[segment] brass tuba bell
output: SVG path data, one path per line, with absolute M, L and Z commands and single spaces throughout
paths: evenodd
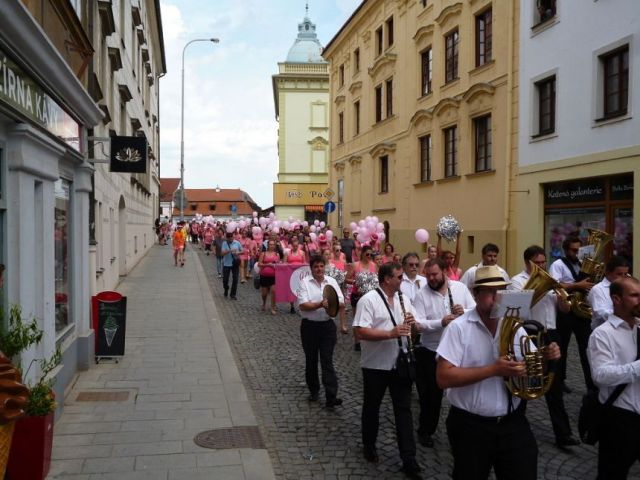
M 532 320 L 521 320 L 519 309 L 509 307 L 506 311 L 500 328 L 499 347 L 500 356 L 505 356 L 512 360 L 524 359 L 526 375 L 521 377 L 505 377 L 505 383 L 511 394 L 525 400 L 533 400 L 544 396 L 552 386 L 554 375 L 549 369 L 548 363 L 544 356 L 548 341 L 545 327 L 539 322 Z M 524 327 L 535 332 L 535 333 L 522 336 L 518 346 L 520 351 L 516 353 L 516 347 L 514 343 L 518 330 Z M 537 348 L 532 350 L 532 344 Z
M 600 257 L 604 254 L 605 248 L 614 238 L 614 236 L 598 229 L 587 229 L 589 233 L 588 241 L 587 245 L 594 245 L 594 250 L 593 255 L 587 256 L 582 260 L 581 267 L 579 274 L 579 279 L 587 279 L 593 283 L 597 283 L 602 280 L 605 272 L 605 265 L 604 261 L 598 261 Z M 592 309 L 587 300 L 588 292 L 581 290 L 577 290 L 572 293 L 571 310 L 575 315 L 586 319 L 590 319 L 592 315 Z
M 570 302 L 568 293 L 561 287 L 559 282 L 552 277 L 543 269 L 531 261 L 529 263 L 531 268 L 530 277 L 523 289 L 524 290 L 534 290 L 534 294 L 532 299 L 531 306 L 532 307 L 540 301 L 548 291 L 553 290 L 566 302 Z

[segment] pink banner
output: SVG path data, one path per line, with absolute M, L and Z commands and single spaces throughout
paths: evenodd
M 290 302 L 295 302 L 296 298 L 295 293 L 292 289 L 291 284 L 299 285 L 300 280 L 299 276 L 293 275 L 296 270 L 303 267 L 308 267 L 308 264 L 277 264 L 275 267 L 275 284 L 273 288 L 275 288 L 275 301 L 279 303 Z M 299 274 L 303 277 L 307 275 L 309 271 L 307 268 Z

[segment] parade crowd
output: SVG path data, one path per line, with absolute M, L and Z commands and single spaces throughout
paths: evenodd
M 557 447 L 564 450 L 580 444 L 576 419 L 569 419 L 564 403 L 567 352 L 571 336 L 575 336 L 587 395 L 598 407 L 598 470 L 593 477 L 600 480 L 625 479 L 633 463 L 640 459 L 640 335 L 637 324 L 640 313 L 640 282 L 630 275 L 628 259 L 614 255 L 602 262 L 598 276 L 584 274 L 580 252 L 585 245 L 578 235 L 568 235 L 562 243 L 563 257 L 548 265 L 544 248 L 533 244 L 522 252 L 523 270 L 511 276 L 498 265 L 499 247 L 491 243 L 483 246 L 479 262 L 464 272 L 460 268 L 460 229 L 455 222 L 438 231 L 436 245 L 428 245 L 425 256 L 414 252 L 398 253 L 386 239 L 385 226 L 372 216 L 343 228 L 341 238 L 322 222 L 280 221 L 254 214 L 254 219 L 221 223 L 202 218 L 172 226 L 167 222 L 157 229 L 161 245 L 171 241 L 175 266 L 184 266 L 184 250 L 189 243 L 215 257 L 216 274 L 223 280 L 224 296 L 235 301 L 239 283 L 251 282 L 260 292 L 259 306 L 263 314 L 277 314 L 275 281 L 278 264 L 309 265 L 310 274 L 302 278 L 295 294 L 298 301 L 287 305 L 290 312 L 301 315 L 300 333 L 305 359 L 305 376 L 310 402 L 318 402 L 323 388 L 326 409 L 342 405 L 333 357 L 338 332 L 348 334 L 351 323 L 355 349 L 361 352 L 363 395 L 361 431 L 364 460 L 376 463 L 380 405 L 387 389 L 392 399 L 398 450 L 407 478 L 422 479 L 427 467 L 416 462 L 416 440 L 425 447 L 433 447 L 444 396 L 450 405 L 445 427 L 453 456 L 452 478 L 463 480 L 488 478 L 492 469 L 497 479 L 536 479 L 538 448 L 526 416 L 526 401 L 507 388 L 505 379 L 531 375 L 523 357 L 500 355 L 502 317 L 494 314 L 500 291 L 519 292 L 529 288 L 533 277 L 547 282 L 530 309 L 529 319 L 539 322 L 545 331 L 545 345 L 530 345 L 539 349 L 554 380 L 544 394 Z M 419 407 L 416 433 L 411 408 L 412 385 L 416 385 Z M 513 341 L 519 345 L 534 343 L 520 327 Z M 426 230 L 416 231 L 416 241 L 428 243 Z M 455 244 L 455 251 L 442 249 L 443 238 Z M 333 299 L 327 297 L 325 286 L 330 285 L 336 293 Z

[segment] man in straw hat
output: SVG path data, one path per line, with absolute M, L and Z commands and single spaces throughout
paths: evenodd
M 473 286 L 476 308 L 465 313 L 447 326 L 437 350 L 438 357 L 437 380 L 440 387 L 446 390 L 451 406 L 446 425 L 454 459 L 453 480 L 487 479 L 493 467 L 497 479 L 516 478 L 524 480 L 537 478 L 537 444 L 524 413 L 526 403 L 511 395 L 504 384 L 503 377 L 525 376 L 526 371 L 524 362 L 497 356 L 501 318 L 490 317 L 498 290 L 504 290 L 508 284 L 496 265 L 478 267 Z M 560 350 L 556 343 L 550 343 L 545 352 L 546 359 L 553 360 L 560 358 Z M 526 332 L 521 328 L 514 341 L 518 344 Z
M 344 309 L 344 298 L 338 284 L 334 278 L 325 275 L 325 259 L 320 255 L 311 257 L 310 263 L 311 275 L 303 279 L 296 293 L 297 301 L 302 318 L 300 330 L 302 344 L 306 359 L 305 374 L 306 382 L 310 392 L 309 401 L 318 401 L 320 385 L 318 378 L 318 358 L 319 356 L 322 372 L 322 383 L 325 389 L 326 407 L 331 408 L 342 405 L 342 399 L 337 397 L 338 383 L 333 363 L 333 353 L 337 338 L 334 318 L 330 317 L 327 310 L 330 306 L 328 299 L 324 298 L 323 293 L 325 286 L 330 285 L 335 291 L 339 305 L 339 309 Z M 345 324 L 341 324 L 341 333 L 349 333 Z

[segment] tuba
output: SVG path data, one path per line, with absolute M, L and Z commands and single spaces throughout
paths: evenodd
M 614 236 L 598 229 L 587 229 L 589 233 L 588 241 L 587 245 L 594 245 L 594 250 L 593 255 L 585 257 L 582 261 L 581 268 L 579 274 L 579 279 L 587 279 L 594 284 L 602 280 L 605 268 L 604 262 L 597 260 L 603 255 L 605 248 L 614 238 Z M 578 290 L 572 293 L 571 310 L 574 314 L 582 318 L 590 319 L 592 315 L 592 309 L 587 300 L 587 291 Z
M 505 356 L 512 360 L 523 358 L 526 370 L 526 375 L 521 377 L 509 377 L 505 378 L 506 385 L 511 394 L 525 400 L 533 400 L 544 396 L 551 387 L 553 382 L 554 374 L 550 371 L 548 363 L 544 356 L 548 339 L 545 327 L 537 321 L 520 319 L 520 309 L 508 307 L 506 311 L 500 328 L 499 347 L 500 356 Z M 517 352 L 514 343 L 518 330 L 523 327 L 535 332 L 521 337 L 519 344 L 519 352 Z M 532 344 L 536 344 L 537 350 L 532 350 Z
M 533 262 L 529 262 L 531 268 L 530 277 L 523 289 L 524 290 L 534 290 L 534 294 L 532 299 L 531 306 L 532 307 L 540 301 L 548 291 L 553 290 L 565 301 L 570 302 L 568 293 L 561 287 L 559 283 L 544 270 Z

